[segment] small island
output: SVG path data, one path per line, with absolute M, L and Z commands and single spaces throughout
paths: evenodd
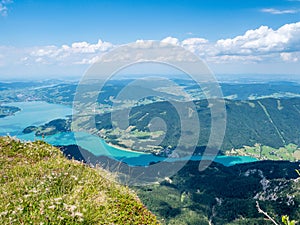
M 0 118 L 4 118 L 4 117 L 16 115 L 14 114 L 18 112 L 21 111 L 21 109 L 17 107 L 13 106 L 0 106 Z
M 47 136 L 56 134 L 62 132 L 69 132 L 71 131 L 70 126 L 71 120 L 65 119 L 55 119 L 57 120 L 53 120 L 48 123 L 45 124 L 37 127 L 38 126 L 32 126 L 26 127 L 23 131 L 24 134 L 35 132 L 36 137 L 37 136 Z

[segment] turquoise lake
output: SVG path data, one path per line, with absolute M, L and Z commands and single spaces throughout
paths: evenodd
M 56 104 L 51 104 L 44 102 L 15 102 L 17 103 L 4 104 L 10 106 L 16 106 L 22 109 L 13 116 L 9 116 L 4 118 L 0 118 L 0 136 L 11 135 L 9 136 L 14 136 L 22 140 L 29 141 L 39 140 L 42 138 L 34 136 L 34 133 L 28 134 L 23 134 L 22 130 L 27 127 L 32 125 L 36 126 L 41 125 L 54 119 L 63 118 L 72 114 L 72 108 L 67 106 Z M 87 150 L 97 156 L 103 155 L 126 163 L 133 166 L 147 166 L 150 162 L 169 161 L 180 160 L 178 159 L 172 159 L 160 157 L 150 154 L 146 154 L 135 152 L 126 151 L 107 145 L 101 138 L 82 132 L 73 133 L 72 131 L 67 133 L 61 133 L 50 136 L 47 136 L 43 139 L 50 144 L 55 145 L 67 145 L 76 144 Z M 240 163 L 247 163 L 257 161 L 257 159 L 245 156 L 216 156 L 213 160 L 226 166 L 231 166 Z M 211 159 L 209 158 L 204 158 L 200 156 L 192 156 L 191 160 Z

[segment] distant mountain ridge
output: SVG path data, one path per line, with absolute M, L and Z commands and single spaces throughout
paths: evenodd
M 43 82 L 12 82 L 8 83 L 4 82 L 0 82 L 0 101 L 7 102 L 33 100 L 45 101 L 53 103 L 72 105 L 78 84 L 75 82 L 69 82 L 57 80 L 50 80 Z M 237 83 L 233 81 L 227 82 L 221 82 L 219 83 L 223 93 L 223 96 L 228 99 L 241 100 L 250 100 L 273 97 L 276 98 L 283 98 L 300 97 L 300 84 L 296 82 L 284 81 L 275 81 L 269 82 L 265 81 L 248 83 L 246 81 Z M 116 97 L 124 87 L 133 81 L 130 79 L 119 80 L 110 80 L 104 87 L 98 100 L 99 103 L 106 104 L 111 104 L 111 97 Z M 201 91 L 194 81 L 175 78 L 169 78 L 180 86 L 189 94 L 196 99 L 199 99 L 199 92 Z M 87 86 L 87 92 L 92 89 Z M 196 91 L 196 96 L 193 95 Z

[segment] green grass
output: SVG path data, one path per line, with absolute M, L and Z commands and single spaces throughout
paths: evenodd
M 243 148 L 230 150 L 225 152 L 226 155 L 230 155 L 249 156 L 254 157 L 261 160 L 281 160 L 296 161 L 300 160 L 300 151 L 297 145 L 293 144 L 290 144 L 283 147 L 277 149 L 269 146 L 262 146 L 260 147 L 257 143 L 256 145 L 252 147 L 248 146 L 244 146 Z
M 155 216 L 145 208 L 133 191 L 114 182 L 114 176 L 100 168 L 93 169 L 82 163 L 64 158 L 60 150 L 40 141 L 23 143 L 8 137 L 0 137 L 0 223 L 3 224 L 157 224 L 157 220 Z

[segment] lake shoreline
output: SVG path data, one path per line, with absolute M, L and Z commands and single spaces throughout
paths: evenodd
M 110 143 L 112 142 L 107 142 L 106 140 L 102 139 L 105 143 L 105 144 L 109 146 L 117 149 L 120 150 L 128 152 L 130 152 L 142 154 L 149 155 L 153 155 L 152 153 L 144 152 L 130 149 L 130 148 L 121 147 L 121 146 L 114 144 Z
M 154 162 L 162 162 L 169 158 L 167 158 L 149 153 L 140 151 L 136 151 L 109 143 L 102 139 L 98 136 L 96 137 L 90 134 L 83 132 L 76 133 L 70 132 L 64 132 L 44 137 L 44 141 L 52 145 L 61 146 L 76 144 L 87 150 L 95 155 L 99 155 L 109 156 L 118 160 L 126 163 L 129 165 L 147 166 Z M 56 119 L 63 118 L 71 113 L 71 108 L 56 104 L 51 104 L 44 102 L 21 102 L 17 103 L 12 103 L 16 106 L 23 109 L 13 117 L 8 117 L 4 119 L 1 119 L 0 128 L 1 133 L 4 137 L 8 133 L 25 141 L 33 141 L 40 138 L 35 136 L 33 133 L 27 134 L 20 133 L 24 128 L 32 125 L 35 126 L 39 126 Z M 226 166 L 230 166 L 234 164 L 251 162 L 255 160 L 248 157 L 240 157 L 236 156 L 225 157 L 217 156 L 215 157 L 211 157 L 209 160 L 217 161 Z M 196 156 L 192 156 L 194 160 L 200 161 L 208 159 L 206 157 L 202 158 Z M 187 158 L 179 159 L 174 158 L 172 159 L 168 159 L 172 161 L 177 160 L 187 160 Z

